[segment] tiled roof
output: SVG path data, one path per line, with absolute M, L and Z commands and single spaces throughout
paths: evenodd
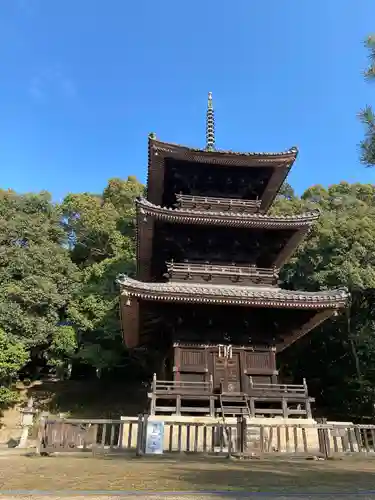
M 237 227 L 255 227 L 280 229 L 283 228 L 301 228 L 308 227 L 319 218 L 320 212 L 317 210 L 310 212 L 297 215 L 273 216 L 259 213 L 223 212 L 207 211 L 183 208 L 168 208 L 153 204 L 143 198 L 136 200 L 137 209 L 140 214 L 148 215 L 171 222 L 205 224 L 236 226 Z
M 156 151 L 160 151 L 171 154 L 175 153 L 186 154 L 190 153 L 193 154 L 201 154 L 213 157 L 214 156 L 229 156 L 261 158 L 266 157 L 275 159 L 284 157 L 295 160 L 298 154 L 298 147 L 293 147 L 287 150 L 280 152 L 236 152 L 229 150 L 219 150 L 217 149 L 210 151 L 203 149 L 188 147 L 174 143 L 170 143 L 159 141 L 149 135 L 149 141 L 150 147 Z
M 291 291 L 273 287 L 224 285 L 212 285 L 193 283 L 172 282 L 158 283 L 148 283 L 135 280 L 125 275 L 120 275 L 117 281 L 120 285 L 122 294 L 126 296 L 132 296 L 147 300 L 153 300 L 175 302 L 227 304 L 238 305 L 288 308 L 311 309 L 338 308 L 345 307 L 349 297 L 347 289 L 339 289 L 316 292 Z

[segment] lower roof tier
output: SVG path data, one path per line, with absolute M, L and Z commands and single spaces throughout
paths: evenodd
M 132 279 L 125 275 L 121 275 L 118 279 L 122 296 L 134 297 L 146 300 L 174 302 L 223 304 L 241 305 L 246 306 L 301 309 L 337 309 L 346 307 L 349 297 L 349 292 L 345 288 L 332 290 L 313 292 L 292 291 L 274 287 L 225 285 L 174 282 L 156 283 L 148 283 Z

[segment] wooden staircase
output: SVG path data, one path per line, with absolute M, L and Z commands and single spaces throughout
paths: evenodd
M 251 416 L 247 395 L 242 393 L 237 393 L 235 394 L 220 394 L 219 396 L 221 415 L 223 426 L 223 438 L 225 446 L 228 447 L 228 453 L 233 450 L 234 442 L 238 440 L 237 434 L 239 431 L 238 426 L 234 427 L 228 424 L 227 418 L 242 416 L 245 418 Z M 247 435 L 245 439 L 247 440 Z
M 248 397 L 246 394 L 238 393 L 236 394 L 220 394 L 219 398 L 220 404 L 221 414 L 224 424 L 226 423 L 226 418 L 231 417 L 235 417 L 241 415 L 249 417 L 251 416 L 250 409 L 248 401 Z

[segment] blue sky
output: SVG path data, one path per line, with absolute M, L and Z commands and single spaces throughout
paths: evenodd
M 0 187 L 26 191 L 49 190 L 57 201 L 69 192 L 101 192 L 109 178 L 134 175 L 145 181 L 147 157 L 147 134 L 152 131 L 162 140 L 203 147 L 205 138 L 205 109 L 208 90 L 213 92 L 216 117 L 216 147 L 241 151 L 280 151 L 297 144 L 301 153 L 289 179 L 298 192 L 313 184 L 330 184 L 342 181 L 374 182 L 375 171 L 359 165 L 357 145 L 362 136 L 362 127 L 356 118 L 357 111 L 366 104 L 375 102 L 375 87 L 364 82 L 361 73 L 367 64 L 367 55 L 362 42 L 367 35 L 375 31 L 375 2 L 371 0 L 242 0 L 229 1 L 193 0 L 186 2 L 171 0 L 0 0 Z

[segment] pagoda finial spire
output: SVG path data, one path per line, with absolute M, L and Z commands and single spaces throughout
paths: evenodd
M 208 99 L 206 117 L 206 150 L 211 151 L 215 150 L 215 125 L 214 112 L 212 100 L 212 92 L 208 92 Z

